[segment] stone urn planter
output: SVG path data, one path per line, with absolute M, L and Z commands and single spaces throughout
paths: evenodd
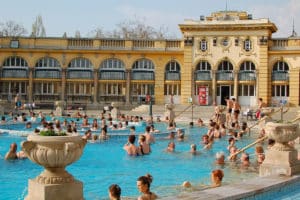
M 39 165 L 43 166 L 45 169 L 42 173 L 35 178 L 29 180 L 28 189 L 28 195 L 25 200 L 31 200 L 42 199 L 46 200 L 51 199 L 83 199 L 83 186 L 81 182 L 74 179 L 74 177 L 65 170 L 66 166 L 71 164 L 80 158 L 86 143 L 86 140 L 82 139 L 81 136 L 51 136 L 29 135 L 26 141 L 22 143 L 22 148 L 23 150 L 30 160 Z
M 294 140 L 299 137 L 300 131 L 298 123 L 280 123 L 268 122 L 265 127 L 266 133 L 269 139 L 275 140 L 275 144 L 266 152 L 266 158 L 263 163 L 260 167 L 260 176 L 275 175 L 273 174 L 280 175 L 287 175 L 291 176 L 292 175 L 300 172 L 300 163 L 298 160 L 298 152 L 293 146 L 289 145 L 289 142 Z

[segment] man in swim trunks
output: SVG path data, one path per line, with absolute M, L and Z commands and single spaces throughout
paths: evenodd
M 240 104 L 237 102 L 235 98 L 232 98 L 233 104 L 233 108 L 234 112 L 233 119 L 234 122 L 238 122 L 238 118 L 241 108 Z
M 226 118 L 226 125 L 228 126 L 230 124 L 231 120 L 231 115 L 233 107 L 233 102 L 230 98 L 229 100 L 229 97 L 225 97 L 226 105 L 227 109 Z

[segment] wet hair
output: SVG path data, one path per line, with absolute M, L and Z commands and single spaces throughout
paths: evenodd
M 218 178 L 221 182 L 224 176 L 224 174 L 222 170 L 218 169 L 212 171 L 212 175 L 217 178 Z
M 258 99 L 261 101 L 263 101 L 263 99 L 261 98 Z
M 146 140 L 146 137 L 143 135 L 139 135 L 139 139 L 143 142 L 147 141 Z
M 247 161 L 251 160 L 250 159 L 249 154 L 247 153 L 242 153 L 246 156 L 243 158 Z
M 135 139 L 136 139 L 135 135 L 129 135 L 128 140 L 131 144 L 134 144 L 135 143 Z
M 131 130 L 135 130 L 136 129 L 135 126 L 131 126 L 130 128 Z
M 109 191 L 112 197 L 119 199 L 120 199 L 121 193 L 121 187 L 120 189 L 119 185 L 115 184 L 113 184 L 109 186 Z
M 146 132 L 150 132 L 151 128 L 150 126 L 146 126 L 146 130 L 145 128 Z
M 273 146 L 275 144 L 275 140 L 271 139 L 268 140 L 268 145 Z
M 259 153 L 264 153 L 264 150 L 262 146 L 256 146 L 256 153 L 261 154 Z
M 228 142 L 229 144 L 236 139 L 232 138 L 234 137 L 230 137 L 228 140 Z
M 192 144 L 191 146 L 191 150 L 192 149 L 196 151 L 197 147 L 196 144 Z
M 152 175 L 148 174 L 144 175 L 146 176 L 141 176 L 136 180 L 139 181 L 144 185 L 146 184 L 148 187 L 149 189 L 151 184 L 153 180 L 153 179 Z

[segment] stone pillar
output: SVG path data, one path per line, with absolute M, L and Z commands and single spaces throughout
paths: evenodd
M 213 103 L 217 103 L 216 101 L 216 97 L 217 89 L 216 91 L 217 85 L 216 74 L 216 70 L 212 70 L 212 101 Z
M 235 70 L 233 71 L 234 75 L 234 96 L 238 102 L 238 70 Z
M 127 69 L 125 73 L 126 77 L 126 84 L 125 97 L 125 101 L 127 105 L 130 104 L 130 89 L 131 75 L 131 71 L 129 68 L 128 71 Z
M 67 69 L 66 68 L 62 68 L 61 75 L 61 85 L 62 83 L 61 88 L 61 100 L 64 101 L 65 101 L 66 97 L 65 90 L 66 92 L 66 73 Z
M 98 70 L 96 69 L 94 69 L 94 74 L 93 72 L 94 78 L 93 76 L 94 80 L 94 83 L 93 81 L 94 88 L 92 92 L 93 94 L 93 104 L 98 104 L 97 98 L 98 96 Z
M 275 144 L 268 150 L 266 152 L 266 157 L 260 167 L 259 172 L 259 176 L 282 175 L 286 175 L 291 176 L 300 172 L 300 163 L 298 159 L 298 153 L 296 149 L 287 142 L 292 141 L 299 137 L 299 125 L 295 123 L 295 124 L 290 123 L 288 124 L 268 122 L 265 128 L 268 138 L 275 140 Z
M 255 89 L 256 93 L 255 92 L 256 98 L 256 99 L 260 98 L 259 95 L 260 95 L 259 92 L 259 85 L 260 85 L 258 80 L 259 74 L 259 72 L 257 68 L 255 73 L 256 77 L 256 85 Z
M 184 39 L 185 46 L 184 44 L 184 63 L 181 72 L 181 104 L 187 105 L 188 104 L 188 100 L 191 96 L 192 98 L 192 84 L 191 86 L 192 81 L 191 72 L 192 74 L 193 56 L 193 46 L 194 38 L 192 37 L 188 37 Z
M 29 67 L 29 77 L 28 92 L 27 90 L 28 94 L 28 101 L 29 103 L 33 102 L 33 73 L 34 69 L 33 67 Z
M 268 66 L 268 45 L 260 45 L 259 48 L 259 73 L 260 73 L 258 78 L 257 81 L 259 84 L 259 97 L 264 99 L 265 103 L 266 102 L 269 106 L 271 102 L 271 73 Z
M 298 106 L 299 104 L 299 89 L 300 91 L 299 84 L 300 79 L 299 74 L 299 69 L 297 68 L 290 68 L 289 79 L 289 84 L 290 90 L 289 95 L 290 93 L 289 100 L 289 104 L 292 106 Z

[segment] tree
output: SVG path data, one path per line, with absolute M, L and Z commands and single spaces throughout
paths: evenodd
M 26 33 L 27 35 L 27 30 L 21 24 L 17 24 L 17 23 L 11 20 L 4 23 L 0 23 L 0 31 L 4 37 L 5 36 L 13 37 L 24 36 Z
M 127 39 L 165 39 L 166 37 L 167 30 L 168 30 L 166 26 L 162 26 L 157 30 L 153 27 L 149 25 L 147 25 L 146 26 L 145 19 L 138 19 L 136 16 L 134 19 L 130 20 L 126 20 L 118 24 L 117 25 L 117 31 L 122 38 Z
M 45 28 L 43 24 L 42 16 L 40 15 L 39 14 L 36 18 L 35 22 L 32 25 L 32 32 L 31 36 L 34 37 L 46 37 L 46 33 Z

